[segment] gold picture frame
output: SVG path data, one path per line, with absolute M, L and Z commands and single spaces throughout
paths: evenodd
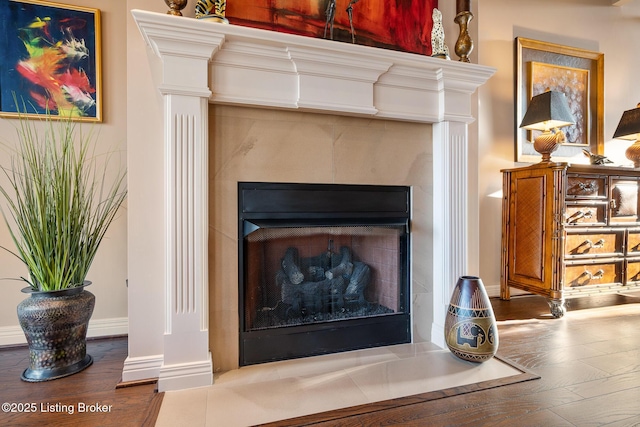
M 553 155 L 553 161 L 570 161 L 577 157 L 584 158 L 582 150 L 586 149 L 597 154 L 603 154 L 604 150 L 604 54 L 598 52 L 518 37 L 516 41 L 516 86 L 515 161 L 535 163 L 540 161 L 540 154 L 535 151 L 531 142 L 535 137 L 535 132 L 525 130 L 519 127 L 532 97 L 549 89 L 564 92 L 577 124 L 562 129 L 567 136 L 567 143 L 561 145 Z
M 102 122 L 102 77 L 101 22 L 99 9 L 69 5 L 42 0 L 6 0 L 0 3 L 0 59 L 0 116 L 6 117 L 31 116 L 35 117 L 48 113 L 50 117 L 92 122 Z

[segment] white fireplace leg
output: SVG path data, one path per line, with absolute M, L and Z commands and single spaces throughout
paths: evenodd
M 208 198 L 207 138 L 208 118 L 207 111 L 208 99 L 171 93 L 164 88 L 163 92 L 165 107 L 165 254 L 165 305 L 164 361 L 160 370 L 159 391 L 188 388 L 212 384 L 212 363 L 208 345 L 208 314 L 207 310 L 208 292 L 207 236 L 208 228 L 207 202 Z
M 451 292 L 459 276 L 468 274 L 468 249 L 469 245 L 468 226 L 468 139 L 467 124 L 460 122 L 441 122 L 433 125 L 433 141 L 442 141 L 433 145 L 433 158 L 438 160 L 433 162 L 433 290 L 434 317 L 431 334 L 431 341 L 444 348 L 446 344 L 444 338 L 444 323 Z
M 159 370 L 158 390 L 164 391 L 212 385 L 213 375 L 208 332 L 208 165 L 208 104 L 211 93 L 209 86 L 209 61 L 224 42 L 224 36 L 205 37 L 190 28 L 188 21 L 176 20 L 184 28 L 179 43 L 171 37 L 167 37 L 166 29 L 154 22 L 141 22 L 145 27 L 143 34 L 147 43 L 162 62 L 162 83 L 159 88 L 164 100 L 164 240 L 165 259 L 164 284 L 165 317 L 163 343 L 163 360 Z

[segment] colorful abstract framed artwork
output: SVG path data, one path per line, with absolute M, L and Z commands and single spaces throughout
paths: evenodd
M 567 142 L 561 145 L 553 155 L 554 161 L 574 161 L 579 158 L 582 162 L 588 162 L 582 151 L 584 149 L 597 154 L 603 154 L 604 148 L 604 54 L 597 52 L 566 46 L 523 38 L 516 38 L 516 103 L 515 107 L 516 117 L 515 129 L 516 141 L 515 160 L 519 162 L 540 162 L 540 155 L 534 150 L 532 142 L 537 132 L 519 128 L 531 98 L 549 89 L 564 93 L 576 124 L 561 128 L 567 138 Z
M 426 55 L 431 55 L 431 32 L 433 25 L 433 10 L 437 5 L 437 0 L 362 1 L 358 0 L 234 0 L 227 2 L 226 18 L 233 24 L 326 39 Z
M 49 113 L 51 117 L 94 122 L 102 122 L 100 10 L 36 0 L 1 0 L 0 5 L 0 57 L 0 116 L 15 117 L 21 115 L 34 116 Z

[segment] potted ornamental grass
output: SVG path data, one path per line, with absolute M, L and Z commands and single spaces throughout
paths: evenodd
M 115 174 L 109 166 L 113 154 L 97 155 L 94 128 L 86 132 L 78 122 L 47 113 L 34 118 L 21 113 L 16 126 L 17 143 L 6 147 L 10 152 L 10 162 L 1 166 L 0 193 L 4 199 L 0 206 L 15 247 L 0 246 L 20 259 L 26 268 L 26 274 L 18 279 L 29 285 L 22 290 L 30 295 L 18 305 L 18 319 L 27 339 L 30 355 L 30 365 L 22 374 L 22 380 L 33 382 L 50 380 L 70 375 L 85 369 L 92 363 L 92 357 L 86 353 L 86 332 L 95 302 L 95 296 L 84 288 L 89 285 L 86 276 L 107 230 L 114 219 L 126 196 L 126 173 L 120 167 Z

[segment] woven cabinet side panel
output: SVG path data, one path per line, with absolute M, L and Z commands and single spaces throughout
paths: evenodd
M 544 269 L 545 210 L 545 194 L 546 176 L 535 176 L 533 177 L 517 179 L 515 185 L 513 220 L 514 220 L 513 233 L 513 260 L 512 269 L 513 274 L 539 280 L 544 280 Z

